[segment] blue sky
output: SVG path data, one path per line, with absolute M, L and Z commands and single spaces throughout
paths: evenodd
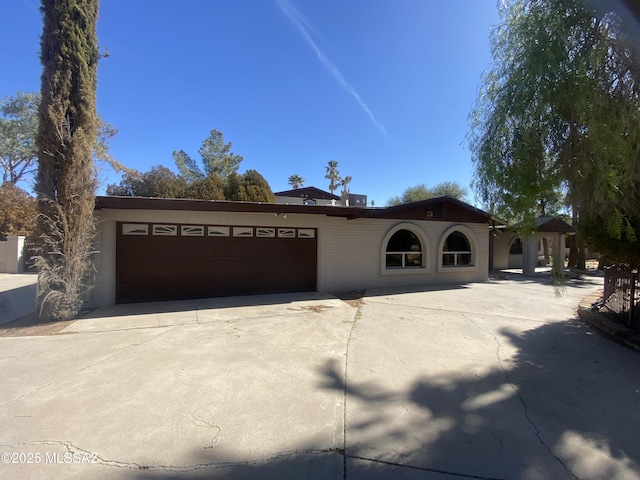
M 110 144 L 113 156 L 126 165 L 145 172 L 158 163 L 175 170 L 172 151 L 182 149 L 198 160 L 198 148 L 211 129 L 221 130 L 234 152 L 245 157 L 239 170 L 256 169 L 266 178 L 274 191 L 286 190 L 288 175 L 299 174 L 306 180 L 305 185 L 326 189 L 325 166 L 329 160 L 337 160 L 341 175 L 352 175 L 351 192 L 365 194 L 379 206 L 411 185 L 455 181 L 468 188 L 473 172 L 469 149 L 463 144 L 468 128 L 468 114 L 473 105 L 483 73 L 490 64 L 489 31 L 499 21 L 496 3 L 491 0 L 350 0 L 181 0 L 102 0 L 97 31 L 100 45 L 112 55 L 100 63 L 98 75 L 98 112 L 120 131 Z M 4 20 L 0 35 L 0 56 L 4 71 L 0 81 L 0 97 L 13 96 L 19 91 L 37 91 L 40 87 L 39 39 L 42 23 L 37 0 L 2 0 L 0 15 Z M 108 171 L 101 172 L 101 194 L 108 183 L 117 183 L 120 176 Z

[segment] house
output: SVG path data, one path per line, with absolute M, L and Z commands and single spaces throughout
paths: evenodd
M 94 261 L 96 272 L 90 302 L 94 307 L 121 303 L 235 295 L 304 291 L 340 291 L 378 287 L 392 287 L 485 281 L 488 277 L 489 257 L 489 214 L 454 198 L 442 197 L 386 208 L 292 204 L 97 196 L 95 214 L 99 224 Z
M 553 257 L 555 252 L 561 259 L 565 259 L 565 234 L 576 232 L 575 228 L 563 220 L 555 217 L 540 217 L 535 220 L 535 228 L 531 235 L 521 238 L 517 232 L 517 228 L 512 227 L 501 230 L 495 230 L 491 238 L 491 269 L 499 270 L 506 269 L 522 269 L 524 274 L 531 274 L 535 272 L 535 266 L 546 265 L 545 244 L 549 257 Z
M 331 205 L 356 206 L 367 207 L 367 196 L 360 194 L 348 194 L 342 197 L 333 194 L 314 187 L 303 187 L 301 188 L 278 192 L 274 193 L 277 203 L 290 204 L 321 205 Z
M 301 187 L 301 188 L 278 192 L 273 192 L 277 203 L 286 204 L 322 205 L 330 205 L 334 206 L 340 204 L 341 197 L 314 187 Z

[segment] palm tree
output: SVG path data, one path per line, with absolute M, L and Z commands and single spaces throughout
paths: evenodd
M 347 176 L 342 179 L 340 179 L 340 181 L 339 185 L 343 187 L 342 190 L 342 196 L 348 196 L 349 192 L 348 184 L 351 182 L 352 178 L 351 176 Z
M 305 181 L 304 178 L 299 175 L 295 174 L 292 175 L 288 177 L 288 183 L 293 189 L 297 189 L 303 185 Z
M 329 189 L 332 195 L 338 187 L 340 182 L 339 172 L 337 168 L 338 166 L 338 162 L 334 160 L 329 160 L 327 168 L 325 166 L 326 172 L 325 178 L 330 180 Z

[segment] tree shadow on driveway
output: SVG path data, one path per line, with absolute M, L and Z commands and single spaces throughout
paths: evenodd
M 213 449 L 194 452 L 187 464 L 197 467 L 189 471 L 150 467 L 132 474 L 139 479 L 172 478 L 308 478 L 365 479 L 388 478 L 565 479 L 628 479 L 640 477 L 640 445 L 637 441 L 640 419 L 637 406 L 640 399 L 640 355 L 595 335 L 576 320 L 541 325 L 521 333 L 506 327 L 496 333 L 486 332 L 495 339 L 495 364 L 480 374 L 476 371 L 460 371 L 449 374 L 431 373 L 426 359 L 414 358 L 413 362 L 425 362 L 424 373 L 401 385 L 392 378 L 361 381 L 339 362 L 329 361 L 321 367 L 322 379 L 319 389 L 342 392 L 346 406 L 346 428 L 342 446 L 320 445 L 312 439 L 303 439 L 296 450 L 253 461 L 242 458 L 242 445 L 234 446 L 235 457 Z
M 640 446 L 636 440 L 640 421 L 637 406 L 640 395 L 640 381 L 636 373 L 640 366 L 640 358 L 637 354 L 594 335 L 576 321 L 546 324 L 519 334 L 504 328 L 496 336 L 496 367 L 482 375 L 461 371 L 454 375 L 429 375 L 429 365 L 425 365 L 425 375 L 415 379 L 408 389 L 396 390 L 375 382 L 358 383 L 357 379 L 340 383 L 340 371 L 337 365 L 326 365 L 326 388 L 343 388 L 347 396 L 347 456 L 359 459 L 359 470 L 370 470 L 371 478 L 392 474 L 403 465 L 430 472 L 441 472 L 471 478 L 637 478 L 640 474 Z M 518 349 L 514 355 L 506 355 L 506 347 Z M 381 460 L 389 463 L 383 466 L 375 462 Z

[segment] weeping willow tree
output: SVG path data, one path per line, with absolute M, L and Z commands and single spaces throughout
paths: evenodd
M 493 64 L 486 74 L 471 119 L 469 142 L 475 169 L 474 189 L 487 205 L 495 205 L 496 213 L 511 220 L 531 224 L 535 216 L 551 214 L 565 202 L 571 209 L 580 233 L 592 249 L 606 255 L 611 261 L 640 264 L 640 190 L 640 58 L 636 45 L 621 22 L 620 9 L 607 8 L 620 2 L 599 3 L 577 0 L 506 0 L 499 3 L 501 22 L 491 33 Z
M 44 67 L 41 79 L 41 102 L 39 108 L 39 125 L 36 141 L 38 149 L 38 169 L 35 190 L 38 196 L 38 225 L 40 233 L 41 251 L 35 262 L 39 270 L 38 302 L 41 319 L 62 320 L 74 318 L 81 308 L 84 294 L 87 290 L 87 276 L 91 267 L 91 253 L 95 230 L 93 211 L 95 199 L 96 177 L 92 156 L 92 148 L 96 141 L 97 127 L 96 100 L 97 66 L 99 55 L 95 31 L 98 11 L 98 0 L 42 0 L 43 28 L 41 39 L 41 61 Z

